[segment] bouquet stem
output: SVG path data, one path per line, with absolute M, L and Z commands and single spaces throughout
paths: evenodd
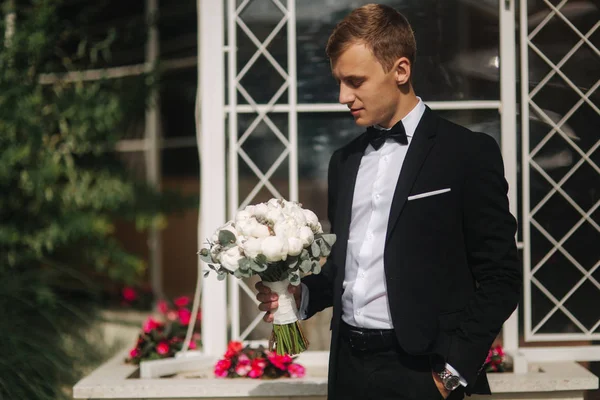
M 269 350 L 274 351 L 279 355 L 289 354 L 290 355 L 295 355 L 307 350 L 309 343 L 304 334 L 299 321 L 293 323 L 282 325 L 278 325 L 274 324 L 269 343 Z
M 296 355 L 306 350 L 309 344 L 302 330 L 298 316 L 298 311 L 294 297 L 288 290 L 289 280 L 269 281 L 263 279 L 263 283 L 279 296 L 278 307 L 273 313 L 274 318 L 273 327 L 269 342 L 269 351 L 275 351 L 280 355 Z

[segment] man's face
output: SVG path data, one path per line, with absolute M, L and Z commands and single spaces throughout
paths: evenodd
M 348 106 L 358 126 L 367 126 L 378 124 L 384 127 L 390 127 L 394 121 L 394 117 L 397 112 L 401 94 L 398 85 L 398 73 L 394 67 L 387 73 L 383 67 L 368 48 L 363 43 L 357 43 L 349 46 L 332 65 L 333 76 L 339 84 L 339 102 Z

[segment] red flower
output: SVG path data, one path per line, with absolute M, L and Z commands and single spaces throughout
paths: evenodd
M 140 354 L 140 352 L 138 348 L 137 347 L 130 350 L 129 355 L 131 359 L 138 357 Z
M 191 340 L 189 344 L 189 349 L 191 349 L 192 350 L 197 348 L 197 345 L 195 341 L 193 340 Z
M 222 359 L 217 362 L 214 372 L 217 377 L 226 377 L 228 373 L 228 371 L 231 366 L 231 361 L 227 359 Z
M 288 355 L 278 355 L 275 353 L 267 353 L 268 355 L 268 360 L 277 368 L 284 371 L 286 370 L 288 365 L 292 362 L 292 358 Z
M 264 374 L 264 370 L 267 364 L 266 360 L 261 358 L 257 358 L 253 360 L 252 361 L 251 365 L 251 369 L 248 373 L 247 376 L 254 379 L 260 378 Z
M 154 329 L 159 328 L 163 326 L 163 324 L 155 320 L 151 317 L 148 317 L 148 318 L 143 325 L 143 330 L 145 333 L 149 333 Z
M 504 357 L 505 354 L 503 350 L 502 346 L 499 345 L 494 348 L 494 351 L 498 356 L 503 357 Z
M 122 290 L 122 296 L 125 301 L 130 303 L 136 300 L 138 296 L 136 290 L 131 287 L 124 287 Z
M 160 313 L 165 314 L 169 311 L 169 307 L 167 302 L 164 300 L 159 300 L 157 303 L 157 308 Z
M 157 353 L 161 355 L 165 355 L 169 353 L 170 348 L 168 343 L 165 341 L 163 341 L 159 343 L 156 348 Z
M 239 354 L 243 348 L 243 344 L 241 342 L 237 341 L 231 341 L 228 346 L 227 350 L 225 354 L 225 358 L 230 359 L 235 356 Z
M 188 309 L 182 308 L 178 310 L 178 315 L 180 323 L 185 326 L 190 324 L 191 313 Z
M 190 302 L 190 298 L 187 296 L 182 296 L 180 297 L 179 297 L 174 300 L 174 304 L 178 307 L 186 307 Z
M 305 376 L 305 369 L 302 365 L 293 363 L 288 366 L 288 371 L 290 375 L 290 377 L 295 378 L 300 378 Z

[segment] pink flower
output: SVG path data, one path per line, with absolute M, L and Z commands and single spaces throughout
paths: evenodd
M 132 359 L 139 356 L 140 354 L 140 352 L 138 348 L 137 347 L 130 350 L 129 355 L 131 359 Z
M 167 302 L 164 300 L 159 300 L 157 303 L 157 308 L 160 313 L 165 314 L 169 311 L 169 307 Z
M 163 341 L 159 343 L 156 348 L 157 353 L 161 355 L 165 355 L 169 353 L 170 348 L 168 343 L 165 341 Z
M 190 298 L 187 296 L 183 296 L 179 297 L 174 300 L 174 304 L 178 307 L 183 307 L 187 306 L 190 302 Z
M 143 325 L 143 330 L 145 333 L 149 333 L 154 329 L 159 328 L 163 326 L 163 324 L 155 320 L 151 317 L 148 317 L 148 318 Z
M 218 361 L 216 365 L 214 370 L 215 376 L 220 377 L 225 377 L 228 375 L 228 371 L 231 366 L 231 361 L 227 359 L 223 359 Z
M 238 358 L 236 367 L 235 368 L 235 372 L 240 376 L 246 376 L 252 369 L 250 360 L 245 354 L 241 354 Z
M 122 296 L 125 301 L 130 303 L 136 300 L 138 296 L 136 290 L 131 287 L 124 287 L 122 290 Z
M 288 371 L 290 375 L 290 377 L 295 378 L 300 378 L 305 376 L 305 369 L 302 365 L 293 363 L 288 366 Z
M 189 344 L 189 349 L 191 349 L 192 350 L 197 348 L 197 345 L 195 341 L 193 340 L 191 340 Z
M 171 321 L 175 321 L 178 317 L 178 313 L 175 311 L 171 310 L 169 311 L 168 311 L 166 315 L 167 319 Z
M 275 353 L 269 353 L 268 358 L 269 361 L 277 368 L 284 371 L 286 370 L 288 365 L 292 362 L 292 358 L 288 355 L 278 355 Z
M 185 325 L 189 325 L 190 320 L 191 316 L 191 312 L 187 309 L 183 308 L 178 310 L 178 315 L 180 323 L 185 326 Z

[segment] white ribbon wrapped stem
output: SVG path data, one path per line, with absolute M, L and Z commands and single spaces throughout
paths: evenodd
M 283 281 L 273 282 L 267 282 L 263 281 L 264 285 L 270 288 L 272 292 L 277 293 L 279 297 L 278 302 L 278 308 L 273 313 L 274 319 L 273 323 L 277 325 L 284 325 L 296 322 L 299 318 L 297 306 L 295 300 L 294 295 L 288 291 L 289 281 L 287 279 Z

